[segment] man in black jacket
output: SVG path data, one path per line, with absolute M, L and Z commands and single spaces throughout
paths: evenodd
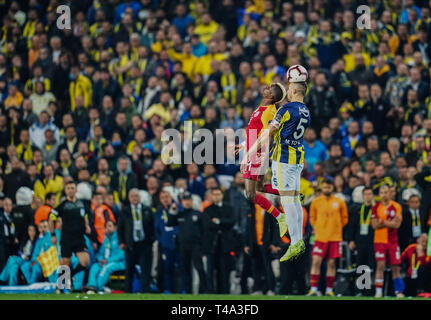
M 220 188 L 215 188 L 211 190 L 212 204 L 204 210 L 203 215 L 204 229 L 203 248 L 203 253 L 207 258 L 207 271 L 208 291 L 225 294 L 229 293 L 229 277 L 233 264 L 231 253 L 235 248 L 235 238 L 233 228 L 236 218 L 232 213 L 232 208 L 223 203 L 223 194 Z M 215 272 L 217 272 L 217 278 L 216 286 L 217 290 L 214 289 L 214 282 Z
M 116 203 L 121 203 L 126 206 L 128 201 L 127 195 L 130 191 L 132 189 L 137 187 L 137 178 L 133 171 L 132 171 L 130 159 L 126 156 L 122 156 L 118 159 L 117 166 L 118 172 L 113 175 L 111 181 L 111 187 L 113 191 Z
M 361 204 L 354 204 L 349 209 L 349 222 L 347 226 L 346 237 L 348 244 L 350 250 L 355 253 L 356 261 L 356 265 L 366 265 L 373 269 L 375 268 L 374 252 L 373 248 L 374 244 L 374 230 L 370 225 L 371 215 L 371 211 L 373 204 L 374 193 L 372 188 L 367 187 L 362 190 L 362 195 L 364 202 Z M 369 290 L 362 293 L 366 295 L 372 295 Z
M 202 261 L 201 246 L 203 235 L 203 229 L 202 214 L 192 208 L 193 203 L 191 193 L 185 192 L 182 198 L 182 202 L 183 210 L 180 211 L 176 210 L 170 211 L 168 218 L 167 226 L 179 226 L 178 239 L 181 258 L 185 272 L 186 290 L 187 293 L 192 293 L 192 262 L 199 275 L 199 292 L 202 293 L 206 292 L 206 279 Z
M 411 244 L 417 243 L 418 238 L 421 234 L 426 232 L 426 223 L 424 215 L 421 209 L 421 201 L 420 197 L 416 194 L 411 194 L 408 200 L 407 205 L 403 207 L 402 216 L 402 222 L 398 231 L 399 244 L 401 253 Z
M 121 250 L 125 250 L 126 260 L 126 277 L 125 286 L 126 292 L 132 293 L 132 286 L 135 264 L 139 265 L 141 269 L 141 274 L 142 292 L 150 292 L 150 284 L 152 257 L 152 245 L 154 241 L 154 218 L 153 213 L 150 208 L 142 205 L 138 189 L 130 189 L 128 197 L 131 204 L 124 208 L 119 220 L 118 235 Z
M 277 254 L 280 250 L 279 243 L 279 231 L 274 219 L 258 206 L 252 205 L 251 212 L 248 216 L 246 234 L 246 245 L 244 249 L 245 253 L 251 256 L 252 264 L 252 270 L 254 281 L 253 293 L 265 293 L 269 295 L 273 295 L 275 290 L 275 278 L 270 261 L 277 258 Z

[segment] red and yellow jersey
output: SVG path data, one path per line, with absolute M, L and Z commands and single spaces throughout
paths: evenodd
M 310 222 L 314 229 L 315 241 L 325 242 L 336 241 L 342 241 L 342 234 L 343 228 L 348 222 L 348 213 L 345 201 L 332 194 L 329 198 L 323 195 L 314 199 L 311 203 L 309 211 L 310 211 Z
M 380 201 L 372 208 L 372 212 L 371 219 L 379 219 L 383 221 L 390 220 L 398 216 L 402 221 L 402 209 L 401 205 L 396 202 L 391 200 L 388 205 L 389 206 L 384 206 Z M 374 235 L 374 243 L 384 243 L 382 244 L 391 243 L 398 243 L 397 229 L 385 228 L 380 228 L 375 230 Z
M 409 264 L 408 272 L 408 276 L 411 277 L 413 268 L 414 269 L 418 270 L 417 269 L 421 266 L 425 265 L 428 261 L 425 252 L 422 256 L 418 256 L 418 254 L 416 250 L 417 244 L 411 244 L 404 250 L 401 256 L 401 260 L 407 260 Z
M 275 104 L 265 106 L 259 106 L 252 114 L 247 127 L 246 150 L 248 151 L 253 145 L 263 130 L 268 128 L 269 124 L 274 118 L 277 111 Z

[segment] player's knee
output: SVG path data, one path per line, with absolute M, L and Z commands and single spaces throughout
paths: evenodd
M 330 268 L 335 268 L 335 259 L 328 259 L 327 264 L 329 269 Z

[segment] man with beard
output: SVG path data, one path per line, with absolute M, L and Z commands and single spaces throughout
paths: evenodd
M 343 150 L 343 154 L 348 158 L 351 158 L 353 155 L 353 151 L 357 143 L 361 138 L 361 136 L 359 132 L 359 126 L 358 122 L 354 121 L 353 121 L 351 122 L 350 122 L 347 129 L 348 135 L 341 140 L 341 145 Z
M 332 144 L 329 150 L 329 159 L 323 162 L 323 167 L 324 165 L 325 170 L 329 175 L 334 177 L 336 175 L 341 172 L 343 168 L 347 165 L 348 165 L 349 161 L 347 158 L 342 156 L 342 150 L 340 145 L 336 144 Z

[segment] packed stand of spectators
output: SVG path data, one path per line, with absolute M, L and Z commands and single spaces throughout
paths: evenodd
M 77 197 L 85 204 L 91 227 L 85 238 L 91 258 L 90 266 L 73 277 L 75 290 L 105 291 L 112 275 L 125 274 L 122 289 L 128 292 L 185 292 L 293 294 L 317 293 L 337 286 L 337 266 L 348 270 L 363 264 L 372 268 L 376 286 L 363 292 L 353 288 L 348 294 L 373 294 L 382 290 L 386 266 L 378 247 L 388 256 L 394 282 L 387 281 L 385 291 L 412 295 L 431 290 L 426 234 L 431 224 L 431 102 L 430 79 L 431 2 L 424 0 L 361 1 L 345 0 L 284 1 L 254 0 L 237 1 L 91 0 L 67 1 L 52 0 L 0 1 L 0 106 L 0 281 L 4 284 L 30 284 L 44 279 L 37 257 L 52 245 L 47 220 L 65 198 L 64 189 L 69 180 L 77 182 Z M 244 180 L 237 164 L 167 165 L 160 159 L 162 131 L 171 127 L 184 133 L 184 121 L 191 120 L 193 131 L 245 128 L 254 109 L 261 103 L 261 85 L 285 81 L 287 67 L 301 63 L 309 72 L 309 87 L 306 102 L 312 113 L 312 124 L 305 134 L 305 165 L 301 185 L 304 201 L 304 226 L 308 249 L 297 261 L 279 264 L 278 260 L 289 245 L 288 235 L 279 239 L 276 221 L 259 207 L 252 207 L 243 195 Z M 370 29 L 356 28 L 356 7 L 367 3 L 371 13 Z M 71 28 L 58 29 L 56 8 L 63 3 L 71 7 Z M 393 209 L 390 223 L 384 223 L 386 200 Z

